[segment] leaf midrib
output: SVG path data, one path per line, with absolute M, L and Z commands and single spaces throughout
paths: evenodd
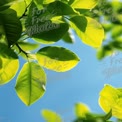
M 29 68 L 29 74 L 28 72 L 29 78 L 28 77 L 29 85 L 29 98 L 28 105 L 30 105 L 31 101 L 31 96 L 32 84 L 31 86 L 32 83 L 31 78 L 32 80 L 31 76 L 32 78 L 31 73 L 32 73 L 31 68 L 31 64 L 32 63 L 28 62 Z

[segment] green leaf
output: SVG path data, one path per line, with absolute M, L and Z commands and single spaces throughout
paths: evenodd
M 42 3 L 43 5 L 43 0 L 33 0 L 33 2 L 37 5 L 35 6 L 39 9 L 42 9 L 43 7 Z
M 26 42 L 21 41 L 23 42 L 18 42 L 19 46 L 25 51 L 30 51 L 38 48 L 39 46 L 39 44 L 32 43 Z
M 5 41 L 7 41 L 9 45 L 13 44 L 14 43 L 19 39 L 21 35 L 22 29 L 21 23 L 17 17 L 16 13 L 15 11 L 11 9 L 8 9 L 0 13 L 0 35 L 3 35 L 5 37 Z
M 122 31 L 121 25 L 116 25 L 116 27 L 113 27 L 112 30 L 112 37 L 115 38 L 120 36 Z
M 117 39 L 118 40 L 111 41 L 111 43 L 109 45 L 113 48 L 121 51 L 122 49 L 122 44 L 121 40 Z
M 97 58 L 100 60 L 106 57 L 107 56 L 108 56 L 112 55 L 114 51 L 113 50 L 111 46 L 110 45 L 106 45 L 101 47 L 100 47 L 97 52 Z
M 36 55 L 37 57 L 37 59 L 40 65 L 48 69 L 53 70 L 57 72 L 63 72 L 67 71 L 71 69 L 77 65 L 79 61 L 79 59 L 76 54 L 75 54 L 69 50 L 65 48 L 61 47 L 55 47 L 57 46 L 51 47 L 53 46 L 47 46 L 49 47 L 45 47 L 39 50 Z
M 55 1 L 56 0 L 43 0 L 43 4 L 48 4 Z
M 8 83 L 16 74 L 18 70 L 19 66 L 18 56 L 14 53 L 14 51 L 9 48 L 5 45 L 4 44 L 0 44 L 0 85 L 3 84 Z
M 70 5 L 74 8 L 85 9 L 91 9 L 95 7 L 97 5 L 98 1 L 99 0 L 74 0 L 74 2 Z
M 76 104 L 75 105 L 75 113 L 78 119 L 79 118 L 85 118 L 86 116 L 86 114 L 90 113 L 90 110 L 87 105 L 86 105 L 82 103 L 78 103 Z
M 27 5 L 28 6 L 32 1 L 33 0 L 25 0 Z
M 74 3 L 75 0 L 69 0 L 68 3 L 70 6 L 73 2 Z
M 33 2 L 30 8 L 28 17 L 26 21 L 27 25 L 26 23 L 26 32 L 28 36 L 32 38 L 36 41 L 41 42 L 39 43 L 50 44 L 56 42 L 61 39 L 68 30 L 69 29 L 69 25 L 65 23 L 55 23 L 51 21 L 52 16 L 54 16 L 52 12 L 52 14 L 47 11 L 43 9 L 39 11 L 40 13 L 41 14 L 37 14 L 38 9 L 36 7 L 34 3 Z
M 39 29 L 39 34 L 37 31 L 33 31 L 33 26 L 28 29 L 30 30 L 26 30 L 30 33 L 28 34 L 32 34 L 33 41 L 34 40 L 41 43 L 46 44 L 52 44 L 60 40 L 68 30 L 69 28 L 68 24 L 64 23 L 52 23 L 51 21 L 47 21 L 42 24 L 38 25 L 34 25 L 35 28 L 38 29 Z M 35 32 L 34 33 L 34 34 L 31 33 Z
M 47 10 L 51 13 L 53 12 L 55 15 L 56 16 L 69 15 L 76 15 L 76 13 L 73 8 L 72 8 L 67 4 L 64 3 L 60 1 L 56 1 L 52 3 L 51 3 L 47 6 Z
M 114 28 L 114 25 L 110 23 L 105 24 L 107 23 L 103 24 L 102 25 L 104 29 L 106 33 L 107 32 Z
M 103 89 L 101 90 L 100 94 L 99 103 L 102 109 L 107 113 L 111 110 L 112 110 L 112 115 L 116 117 L 117 118 L 118 118 L 122 119 L 122 89 L 118 89 L 113 87 L 109 85 L 105 85 Z
M 91 10 L 87 9 L 74 9 L 77 11 L 81 14 L 85 14 Z
M 83 42 L 84 43 L 95 48 L 97 48 L 101 46 L 102 42 L 102 41 L 104 38 L 104 31 L 101 25 L 95 20 L 91 18 L 82 16 L 76 16 L 74 17 L 73 17 L 70 19 L 71 23 L 70 23 L 72 28 L 76 31 L 77 34 Z
M 3 26 L 4 25 L 0 25 L 0 43 L 7 45 L 8 45 L 8 43 L 6 39 L 6 36 L 2 33 L 4 33 Z
M 16 52 L 18 54 L 18 56 L 21 56 L 22 58 L 25 59 L 27 62 L 28 60 L 36 60 L 36 56 L 34 52 L 35 52 L 34 49 L 36 49 L 37 48 L 37 44 L 34 44 L 34 45 L 32 43 L 28 43 L 28 42 L 27 43 L 22 43 L 22 45 L 21 44 L 19 45 L 19 42 L 18 42 L 19 47 L 21 47 L 21 49 L 24 50 L 22 51 L 16 45 L 12 46 L 12 48 L 14 50 L 14 52 Z M 23 51 L 25 51 L 23 52 Z M 25 53 L 27 53 L 25 54 Z M 21 43 L 21 42 L 20 43 Z M 25 44 L 25 45 L 24 44 Z M 39 45 L 38 46 L 39 46 Z M 31 52 L 32 51 L 32 52 Z
M 9 6 L 0 6 L 0 11 L 3 11 L 9 8 Z
M 10 8 L 16 11 L 17 12 L 17 16 L 20 17 L 22 16 L 26 8 L 26 2 L 23 0 L 24 1 L 17 2 L 13 4 Z
M 0 58 L 0 69 L 2 69 L 2 63 L 3 65 L 2 61 L 2 58 Z
M 46 110 L 41 111 L 43 112 L 41 113 L 46 122 L 63 122 L 63 121 L 60 116 L 61 115 L 59 115 L 56 113 L 52 111 L 48 110 L 44 109 Z
M 42 97 L 45 92 L 46 79 L 46 75 L 44 71 L 40 66 L 40 65 L 37 64 L 33 62 L 29 62 L 25 63 L 18 76 L 16 85 L 15 87 L 17 94 L 21 100 L 22 100 L 24 104 L 28 106 L 32 104 L 36 101 L 41 97 Z
M 39 4 L 42 4 L 43 2 L 43 0 L 35 0 L 33 1 L 37 4 L 35 5 Z

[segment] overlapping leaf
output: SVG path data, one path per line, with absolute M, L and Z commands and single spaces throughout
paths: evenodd
M 85 9 L 91 9 L 95 7 L 98 2 L 98 0 L 74 0 L 74 2 L 70 5 L 74 8 Z
M 17 17 L 16 13 L 15 11 L 11 9 L 8 9 L 0 13 L 0 31 L 1 33 L 0 34 L 5 38 L 5 42 L 6 40 L 9 45 L 10 45 L 14 43 L 19 39 L 21 35 L 22 29 L 21 23 Z
M 40 10 L 37 9 L 35 4 L 33 2 L 30 8 L 28 17 L 26 21 L 27 25 L 26 23 L 26 30 L 27 34 L 35 40 L 42 43 L 49 44 L 49 43 L 53 43 L 61 39 L 66 32 L 67 32 L 69 28 L 68 24 L 64 23 L 55 23 L 51 21 L 51 19 L 54 15 L 55 17 L 54 13 L 51 13 L 46 10 L 47 9 L 41 10 Z M 39 11 L 40 13 L 41 14 L 36 13 Z
M 37 49 L 39 46 L 39 44 L 32 43 L 21 41 L 23 42 L 19 41 L 18 43 L 21 48 L 25 51 L 29 51 Z
M 47 46 L 49 47 L 45 47 L 39 50 L 36 55 L 37 55 L 37 58 L 40 65 L 48 69 L 53 70 L 59 72 L 64 72 L 69 70 L 76 66 L 78 64 L 79 60 L 78 56 L 69 50 L 65 48 L 61 47 L 51 46 Z
M 86 105 L 82 103 L 78 103 L 76 104 L 75 105 L 75 113 L 78 119 L 79 118 L 85 118 L 86 116 L 86 114 L 90 113 L 90 110 L 87 105 Z
M 85 44 L 89 45 L 96 48 L 101 46 L 102 42 L 104 38 L 104 31 L 101 24 L 100 24 L 95 20 L 91 18 L 82 16 L 76 16 L 74 17 L 73 17 L 70 19 L 71 23 L 71 27 L 75 29 L 73 30 L 75 30 L 77 34 Z
M 100 93 L 99 103 L 101 107 L 105 112 L 110 112 L 108 111 L 112 110 L 112 115 L 120 119 L 122 119 L 122 89 L 118 89 L 113 87 L 109 85 L 105 85 L 101 92 Z
M 27 5 L 25 1 L 26 0 L 22 0 L 19 2 L 14 3 L 11 7 L 11 9 L 13 9 L 17 12 L 17 16 L 20 17 L 22 16 L 25 11 L 25 10 L 27 6 L 25 5 Z
M 51 12 L 55 13 L 55 16 L 70 15 L 76 15 L 76 13 L 73 8 L 69 6 L 69 5 L 64 3 L 60 1 L 56 1 L 52 3 L 47 6 L 47 10 L 51 13 Z
M 43 0 L 43 4 L 48 4 L 55 1 L 56 0 Z
M 0 44 L 0 84 L 4 84 L 9 82 L 16 74 L 18 70 L 19 64 L 19 63 L 17 55 L 12 51 L 14 50 L 12 50 L 5 45 L 4 44 Z
M 46 110 L 46 109 L 42 111 L 42 114 L 43 118 L 47 121 L 45 122 L 63 122 L 63 121 L 60 116 L 61 115 L 59 115 L 56 113 L 52 111 L 48 110 Z

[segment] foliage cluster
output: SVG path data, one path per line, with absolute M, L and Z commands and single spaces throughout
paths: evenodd
M 121 34 L 121 26 L 122 20 L 121 9 L 121 2 L 117 1 L 110 2 L 104 0 L 101 2 L 98 0 L 5 0 L 0 2 L 0 85 L 3 85 L 11 81 L 17 73 L 19 68 L 19 57 L 23 57 L 27 62 L 23 66 L 18 74 L 15 87 L 17 95 L 21 99 L 24 104 L 28 106 L 32 104 L 44 95 L 46 88 L 46 74 L 43 68 L 46 68 L 58 72 L 65 72 L 71 69 L 77 65 L 80 59 L 75 53 L 68 49 L 60 46 L 46 46 L 40 49 L 40 44 L 44 44 L 47 45 L 55 43 L 60 40 L 69 43 L 74 43 L 72 36 L 74 30 L 77 36 L 81 39 L 83 43 L 92 47 L 98 50 L 98 58 L 101 59 L 107 55 L 112 54 L 115 49 L 122 49 L 121 42 L 122 41 Z M 121 88 L 114 88 L 110 85 L 106 85 L 100 93 L 100 97 L 99 102 L 101 107 L 107 114 L 104 116 L 91 114 L 86 107 L 81 104 L 76 105 L 76 114 L 78 119 L 76 121 L 82 121 L 86 122 L 91 121 L 97 121 L 98 118 L 100 122 L 105 121 L 111 122 L 108 120 L 111 116 L 115 116 L 117 118 L 122 119 L 122 92 Z M 107 39 L 104 36 L 104 29 L 107 34 L 111 33 L 111 41 L 106 44 L 102 41 Z M 47 120 L 52 116 L 53 119 L 54 114 L 47 111 L 43 111 L 43 115 L 46 116 Z M 102 18 L 106 19 L 103 23 Z M 62 120 L 59 117 L 59 122 Z M 114 16 L 114 19 L 110 18 Z
M 0 85 L 5 84 L 9 82 L 16 74 L 18 70 L 19 66 L 19 58 L 20 56 L 24 57 L 27 61 L 23 66 L 17 77 L 15 88 L 18 96 L 26 105 L 30 105 L 43 96 L 46 88 L 46 74 L 43 69 L 43 67 L 57 72 L 64 72 L 69 70 L 76 66 L 80 60 L 76 54 L 69 50 L 63 47 L 57 46 L 46 46 L 40 49 L 40 44 L 51 44 L 56 42 L 61 39 L 65 41 L 72 42 L 72 35 L 70 34 L 71 30 L 74 30 L 84 43 L 91 46 L 96 48 L 101 46 L 104 35 L 104 31 L 101 25 L 95 20 L 89 17 L 83 15 L 84 12 L 79 12 L 83 9 L 92 9 L 96 5 L 98 1 L 91 0 L 87 3 L 85 0 L 81 1 L 77 0 L 76 1 L 58 0 L 46 0 L 40 1 L 36 0 L 30 1 L 32 0 L 8 0 L 0 2 L 0 68 Z M 99 33 L 99 37 L 97 36 Z

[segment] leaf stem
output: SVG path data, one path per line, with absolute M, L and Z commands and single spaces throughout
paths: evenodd
M 18 46 L 19 51 L 24 53 L 28 59 L 28 54 L 30 54 L 25 51 L 16 43 L 17 48 Z

